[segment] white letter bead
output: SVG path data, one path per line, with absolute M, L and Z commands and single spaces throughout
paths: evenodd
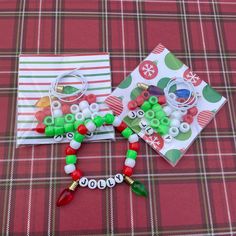
M 114 178 L 111 177 L 107 179 L 106 182 L 107 186 L 110 188 L 114 187 L 116 183 L 114 179 Z
M 67 164 L 69 165 L 65 165 L 64 168 L 65 173 L 68 174 L 73 173 L 71 172 L 75 171 L 75 165 L 73 164 Z
M 180 121 L 177 119 L 171 119 L 170 126 L 173 127 L 177 127 L 177 129 L 180 125 Z
M 153 128 L 149 126 L 147 126 L 145 130 L 145 133 L 148 135 L 152 135 L 154 132 Z
M 80 110 L 79 105 L 75 104 L 72 104 L 70 107 L 70 109 L 71 113 L 75 114 L 79 112 L 80 112 Z
M 60 117 L 63 116 L 63 113 L 61 109 L 55 109 L 54 111 L 53 109 L 53 114 L 54 118 Z
M 148 125 L 147 121 L 145 119 L 141 119 L 139 123 L 139 125 L 141 129 L 145 129 Z
M 88 138 L 92 138 L 94 134 L 93 132 L 87 132 L 87 134 L 85 136 Z
M 89 108 L 89 103 L 85 100 L 83 102 L 82 100 L 79 104 L 79 107 L 82 112 L 85 108 Z
M 179 128 L 182 133 L 187 133 L 190 129 L 190 125 L 188 123 L 184 122 L 182 123 L 181 123 Z
M 63 135 L 55 135 L 54 137 L 54 141 L 59 142 L 61 142 L 63 139 Z
M 123 175 L 119 173 L 117 174 L 116 174 L 114 178 L 117 184 L 118 183 L 122 183 L 124 178 L 123 179 Z
M 91 120 L 89 121 L 85 124 L 85 125 L 88 130 L 88 131 L 92 132 L 96 130 L 96 126 Z
M 170 127 L 169 132 L 169 133 L 172 137 L 176 137 L 179 133 L 179 129 L 176 127 Z
M 145 114 L 143 110 L 139 109 L 137 112 L 137 117 L 140 118 L 144 117 L 144 113 Z
M 163 138 L 166 143 L 170 143 L 173 139 L 173 137 L 169 134 L 167 134 L 163 136 Z
M 115 127 L 118 127 L 122 122 L 122 120 L 117 116 L 116 115 L 112 125 Z
M 51 105 L 52 109 L 60 109 L 61 107 L 61 103 L 58 101 L 52 101 Z
M 75 114 L 75 119 L 77 120 L 84 121 L 85 119 L 83 114 L 81 113 L 83 112 L 79 112 Z
M 136 162 L 136 161 L 130 158 L 126 158 L 125 161 L 125 166 L 127 166 L 133 168 L 135 166 Z
M 128 139 L 129 143 L 134 143 L 139 141 L 138 135 L 137 134 L 134 134 L 130 135 Z
M 71 140 L 70 145 L 70 147 L 76 150 L 80 148 L 81 144 L 81 143 L 74 140 Z
M 137 113 L 134 111 L 129 111 L 128 113 L 128 117 L 131 119 L 135 119 L 137 117 Z
M 106 181 L 102 179 L 100 179 L 99 181 L 98 179 L 98 184 L 97 184 L 99 189 L 105 189 L 106 187 Z
M 91 103 L 93 104 L 90 104 L 89 108 L 92 113 L 94 112 L 98 112 L 99 110 L 99 104 L 95 103 Z
M 80 177 L 79 184 L 81 187 L 86 187 L 87 186 L 89 181 L 88 180 L 86 177 L 82 177 L 81 179 Z
M 67 134 L 66 132 L 66 137 L 68 140 L 72 140 L 74 136 L 74 133 L 72 132 L 68 132 Z
M 86 108 L 82 110 L 82 113 L 85 118 L 90 118 L 92 114 L 90 110 L 88 109 L 90 108 Z
M 95 189 L 97 187 L 97 183 L 95 179 L 92 179 L 88 181 L 88 187 L 91 189 Z
M 179 111 L 175 111 L 171 113 L 171 118 L 175 118 L 176 119 L 181 120 L 182 116 L 182 113 Z
M 170 106 L 165 106 L 163 109 L 163 111 L 167 114 L 165 115 L 170 116 L 173 110 Z

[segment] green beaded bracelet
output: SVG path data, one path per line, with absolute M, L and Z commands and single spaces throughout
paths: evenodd
M 157 103 L 158 104 L 156 104 L 152 106 L 152 110 L 155 112 L 162 110 L 162 106 L 161 105 Z
M 76 129 L 74 129 L 74 124 L 72 123 L 68 123 L 64 124 L 64 129 L 66 133 L 71 132 L 72 132 Z
M 55 126 L 61 127 L 64 126 L 64 117 L 58 117 L 54 119 Z
M 170 125 L 170 119 L 166 117 L 163 117 L 160 121 L 161 124 L 168 126 Z
M 43 123 L 47 126 L 53 125 L 54 123 L 54 121 L 52 117 L 50 116 L 46 116 L 44 119 Z
M 75 121 L 75 115 L 73 114 L 66 114 L 65 117 L 65 122 L 70 123 L 76 122 Z
M 107 113 L 104 117 L 104 122 L 108 124 L 112 124 L 115 118 L 114 115 L 113 115 L 109 113 Z
M 137 156 L 137 152 L 133 150 L 129 149 L 128 149 L 126 154 L 126 158 L 130 158 L 131 159 L 136 160 Z
M 85 136 L 77 132 L 74 134 L 74 140 L 80 143 L 83 142 L 83 141 L 85 137 Z
M 157 128 L 157 132 L 161 135 L 163 135 L 168 134 L 169 130 L 169 127 L 165 125 L 161 125 Z
M 157 119 L 155 118 L 150 121 L 150 126 L 155 129 L 159 127 L 160 123 L 161 122 Z
M 126 128 L 121 132 L 122 136 L 128 139 L 130 136 L 131 135 L 133 134 L 133 131 L 128 127 Z
M 155 118 L 155 114 L 154 111 L 150 110 L 147 110 L 149 111 L 145 112 L 145 117 L 147 120 L 151 120 Z
M 62 126 L 56 126 L 54 127 L 55 131 L 55 135 L 63 135 L 64 133 L 64 127 Z
M 149 110 L 150 108 L 151 110 L 151 105 L 148 101 L 144 101 L 140 108 L 145 112 Z
M 54 136 L 55 134 L 55 128 L 52 126 L 47 126 L 45 129 L 45 135 L 48 136 Z
M 148 102 L 152 105 L 154 105 L 158 103 L 158 98 L 155 96 L 150 96 L 148 101 L 150 101 Z
M 96 116 L 93 120 L 93 121 L 96 126 L 97 127 L 101 127 L 103 125 L 104 121 L 102 117 L 100 116 Z
M 77 161 L 77 159 L 76 155 L 67 155 L 66 158 L 66 164 L 75 164 Z
M 158 111 L 156 113 L 156 118 L 160 120 L 161 119 L 164 117 L 166 117 L 166 115 L 164 111 L 162 110 Z

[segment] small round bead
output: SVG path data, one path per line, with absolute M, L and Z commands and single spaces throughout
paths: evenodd
M 66 133 L 71 132 L 75 131 L 74 130 L 74 124 L 72 123 L 67 123 L 65 124 L 64 125 L 64 130 Z
M 166 116 L 170 116 L 171 112 L 172 114 L 173 109 L 169 106 L 165 106 L 164 108 L 163 106 L 163 111 L 165 112 Z
M 147 121 L 145 119 L 141 119 L 139 123 L 139 127 L 142 129 L 145 129 L 148 125 Z
M 158 96 L 158 102 L 161 106 L 162 105 L 166 104 L 166 99 L 165 95 L 162 95 Z
M 61 142 L 63 139 L 63 135 L 61 134 L 57 135 L 54 136 L 54 141 L 57 142 Z
M 88 94 L 86 97 L 86 99 L 89 104 L 96 103 L 96 95 L 92 94 Z
M 90 118 L 92 114 L 89 108 L 86 108 L 82 110 L 82 115 L 83 113 L 84 118 Z
M 165 112 L 162 110 L 160 110 L 156 112 L 156 117 L 157 119 L 161 119 L 166 116 Z
M 73 123 L 75 120 L 75 115 L 73 114 L 66 114 L 64 118 L 65 122 L 69 123 Z
M 121 133 L 124 138 L 128 139 L 130 136 L 131 135 L 133 134 L 133 131 L 128 127 L 124 129 Z
M 121 125 L 122 121 L 118 116 L 115 116 L 115 118 L 112 124 L 114 127 L 117 127 Z
M 107 124 L 112 124 L 114 122 L 115 116 L 113 114 L 107 113 L 104 117 L 104 122 Z
M 125 160 L 125 164 L 124 162 L 125 166 L 127 166 L 133 168 L 134 168 L 134 167 L 136 163 L 137 162 L 133 159 L 127 158 Z
M 66 174 L 71 174 L 74 170 L 75 172 L 75 165 L 73 164 L 69 164 L 64 166 L 64 170 Z
M 78 126 L 77 130 L 80 134 L 85 135 L 88 131 L 88 130 L 85 125 L 82 124 Z
M 141 109 L 146 112 L 147 111 L 152 108 L 150 107 L 152 106 L 149 101 L 143 101 L 145 102 L 141 105 Z
M 143 118 L 145 114 L 143 110 L 139 109 L 138 111 L 137 109 L 137 117 L 139 118 Z
M 160 104 L 156 104 L 152 106 L 152 110 L 155 112 L 157 112 L 161 110 L 162 110 L 162 106 Z
M 192 115 L 193 116 L 197 115 L 198 111 L 197 107 L 193 107 L 189 109 L 188 110 L 188 114 Z
M 91 132 L 95 131 L 97 127 L 96 126 L 92 120 L 91 120 L 89 121 L 85 124 L 85 125 L 88 131 Z
M 70 106 L 70 110 L 72 114 L 76 114 L 76 113 L 80 112 L 80 110 L 79 105 L 75 104 L 73 104 Z
M 35 117 L 39 122 L 43 122 L 44 119 L 46 115 L 45 114 L 43 111 L 38 111 L 35 113 Z
M 169 133 L 172 137 L 176 137 L 179 133 L 179 129 L 176 127 L 170 127 L 169 132 Z
M 142 105 L 144 101 L 144 100 L 143 96 L 139 95 L 136 99 L 137 100 L 135 100 L 138 106 L 138 107 Z
M 148 100 L 151 105 L 154 105 L 158 103 L 158 100 L 156 96 L 150 96 Z
M 145 112 L 145 118 L 148 120 L 153 120 L 151 119 L 155 118 L 155 114 L 153 110 L 147 110 L 149 111 Z
M 120 125 L 115 128 L 120 132 L 122 132 L 126 127 L 127 129 L 127 126 L 125 122 L 124 124 L 123 120 Z
M 85 118 L 82 112 L 79 112 L 75 114 L 75 120 L 84 121 L 85 119 Z
M 75 155 L 77 151 L 69 146 L 67 146 L 65 150 L 65 154 L 68 155 Z
M 140 143 L 138 142 L 134 142 L 136 143 L 129 143 L 129 149 L 133 150 L 137 152 L 139 151 L 140 147 Z
M 145 130 L 145 133 L 148 135 L 152 135 L 154 132 L 153 128 L 149 126 L 147 126 Z
M 170 134 L 167 134 L 163 136 L 163 138 L 166 143 L 168 143 L 172 142 L 173 138 Z
M 60 117 L 63 116 L 63 113 L 61 109 L 55 109 L 54 111 L 53 109 L 53 114 L 54 118 Z
M 129 143 L 134 143 L 139 141 L 139 138 L 137 134 L 132 134 L 128 139 Z
M 54 119 L 54 122 L 55 126 L 64 126 L 64 117 L 58 117 Z
M 160 121 L 161 124 L 168 126 L 170 125 L 170 119 L 166 117 L 163 117 Z
M 114 179 L 114 178 L 111 177 L 107 179 L 106 182 L 107 186 L 110 188 L 114 187 L 116 183 Z
M 54 128 L 55 132 L 55 135 L 63 135 L 64 133 L 64 127 L 59 127 L 55 126 Z
M 124 166 L 123 169 L 123 174 L 127 176 L 131 176 L 133 173 L 133 168 L 126 166 Z
M 85 100 L 84 100 L 80 102 L 79 105 L 80 110 L 82 111 L 87 108 L 89 108 L 89 103 Z
M 126 154 L 126 158 L 130 158 L 131 159 L 136 160 L 137 156 L 137 152 L 133 150 L 129 149 L 128 149 Z
M 52 109 L 56 110 L 54 109 L 60 109 L 61 107 L 61 103 L 58 101 L 52 101 L 51 105 Z
M 99 110 L 99 104 L 95 103 L 91 103 L 93 104 L 90 104 L 89 108 L 92 113 L 100 111 Z
M 161 125 L 157 128 L 157 132 L 161 135 L 163 135 L 168 134 L 169 128 L 169 126 Z
M 43 121 L 46 126 L 49 126 L 54 124 L 54 121 L 52 117 L 51 116 L 47 116 L 43 119 L 45 120 Z
M 66 132 L 66 137 L 68 140 L 72 140 L 74 137 L 74 133 L 72 132 L 68 132 L 67 134 Z
M 176 119 L 181 120 L 182 116 L 182 113 L 181 112 L 176 110 L 177 111 L 173 111 L 171 115 L 171 118 L 175 118 Z
M 96 126 L 97 127 L 101 127 L 103 125 L 104 121 L 102 117 L 98 115 L 99 116 L 96 116 L 93 120 L 93 121 Z
M 181 123 L 179 128 L 180 132 L 185 133 L 187 133 L 190 129 L 190 125 L 188 123 L 184 122 L 182 123 Z
M 62 106 L 62 110 L 63 114 L 67 114 L 70 113 L 70 106 L 67 104 L 63 104 Z
M 66 164 L 75 164 L 77 160 L 77 159 L 76 155 L 67 155 L 66 158 Z
M 70 145 L 71 148 L 76 150 L 80 148 L 81 144 L 81 143 L 74 140 L 71 140 Z
M 179 119 L 171 119 L 170 124 L 171 127 L 177 127 L 178 128 L 179 127 L 181 122 L 180 121 Z
M 97 183 L 97 187 L 100 189 L 105 189 L 106 187 L 106 181 L 103 179 L 99 179 Z
M 128 117 L 131 119 L 135 119 L 137 117 L 137 113 L 134 111 L 129 111 L 128 113 Z
M 95 179 L 92 179 L 88 181 L 88 187 L 91 189 L 95 189 L 97 187 L 97 183 Z
M 150 96 L 150 93 L 146 90 L 145 90 L 141 92 L 141 96 L 145 99 L 143 100 L 148 100 Z
M 74 171 L 71 173 L 71 176 L 74 181 L 78 181 L 82 176 L 83 175 L 82 172 L 78 169 Z
M 55 128 L 53 126 L 49 126 L 45 128 L 45 135 L 47 136 L 51 136 L 51 137 L 55 135 Z
M 40 133 L 44 133 L 45 131 L 46 126 L 42 123 L 41 123 L 37 124 L 37 125 L 35 129 L 36 132 Z
M 86 187 L 87 186 L 89 181 L 88 182 L 88 178 L 84 177 L 82 177 L 81 179 L 80 177 L 79 184 L 81 187 Z
M 138 105 L 137 105 L 136 101 L 132 100 L 128 102 L 128 109 L 131 110 L 135 110 L 136 109 Z
M 116 183 L 122 183 L 124 179 L 123 175 L 119 173 L 115 175 L 114 178 Z
M 150 123 L 150 126 L 155 129 L 158 127 L 159 127 L 160 123 L 160 121 L 159 120 L 155 118 L 156 119 L 152 119 Z
M 193 116 L 189 114 L 187 114 L 182 117 L 183 121 L 189 124 L 191 124 L 193 121 Z

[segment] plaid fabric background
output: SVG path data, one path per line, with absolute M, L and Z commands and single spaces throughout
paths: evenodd
M 1 115 L 0 130 L 0 235 L 143 235 L 236 235 L 236 163 L 235 138 L 236 62 L 236 2 L 232 0 L 190 0 L 123 1 L 89 0 L 85 1 L 73 0 L 0 0 L 0 98 Z M 177 166 L 173 168 L 153 151 L 142 140 L 142 146 L 135 171 L 135 178 L 145 183 L 149 191 L 148 199 L 136 197 L 125 184 L 105 191 L 79 189 L 72 204 L 61 208 L 55 208 L 55 201 L 60 191 L 69 185 L 71 179 L 63 172 L 65 144 L 24 147 L 16 149 L 14 136 L 16 111 L 18 53 L 71 53 L 107 51 L 111 53 L 113 87 L 114 89 L 159 42 L 161 42 L 228 99 L 227 103 L 195 142 Z M 127 142 L 117 133 L 117 142 L 106 141 L 99 143 L 83 145 L 79 153 L 79 164 L 87 176 L 106 177 L 119 171 L 122 165 Z

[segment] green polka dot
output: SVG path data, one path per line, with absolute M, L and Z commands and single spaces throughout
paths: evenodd
M 171 78 L 167 77 L 163 77 L 165 78 L 162 78 L 158 81 L 157 86 L 158 87 L 162 89 L 163 90 L 167 85 Z M 175 92 L 176 90 L 176 85 L 172 85 L 174 86 L 171 86 L 170 91 L 171 92 Z
M 132 78 L 130 74 L 128 77 L 119 84 L 118 88 L 123 89 L 125 89 L 129 87 L 132 81 Z
M 183 141 L 187 140 L 191 137 L 192 133 L 191 129 L 186 133 L 181 133 L 181 132 L 174 138 L 177 140 Z
M 181 150 L 176 149 L 170 149 L 172 150 L 168 150 L 165 154 L 165 156 L 169 159 L 170 163 L 171 161 L 174 165 L 181 156 L 183 154 L 179 151 Z
M 138 87 L 134 88 L 131 92 L 130 96 L 131 100 L 133 100 L 137 98 L 137 96 L 139 96 L 143 90 L 141 88 Z
M 221 100 L 222 96 L 214 89 L 211 86 L 207 85 L 203 88 L 202 94 L 203 92 L 203 96 L 208 102 L 215 103 Z
M 167 67 L 173 70 L 177 70 L 181 68 L 183 65 L 184 64 L 171 53 L 168 53 L 165 57 L 165 63 Z

